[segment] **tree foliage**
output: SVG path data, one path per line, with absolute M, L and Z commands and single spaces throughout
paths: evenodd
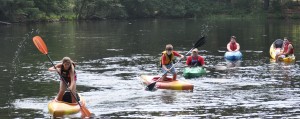
M 78 19 L 116 19 L 139 18 L 170 17 L 168 18 L 187 17 L 195 17 L 193 18 L 202 17 L 208 15 L 243 15 L 267 12 L 265 13 L 274 12 L 281 12 L 285 8 L 296 8 L 300 5 L 290 0 L 0 0 L 0 21 L 9 21 L 13 22 L 24 21 L 44 21 Z
M 69 14 L 73 14 L 73 9 L 72 4 L 73 4 L 72 0 L 1 0 L 0 3 L 0 16 L 1 14 L 0 20 L 10 21 L 14 22 L 23 21 L 34 21 L 56 19 L 60 19 L 65 17 L 65 15 Z

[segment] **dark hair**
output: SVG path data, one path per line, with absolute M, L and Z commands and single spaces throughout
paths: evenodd
M 284 37 L 284 41 L 285 39 L 289 41 L 290 39 L 288 37 Z
M 231 36 L 231 38 L 236 39 L 236 37 L 235 36 Z
M 166 46 L 166 50 L 170 50 L 169 51 L 173 50 L 173 46 L 171 44 L 167 44 Z

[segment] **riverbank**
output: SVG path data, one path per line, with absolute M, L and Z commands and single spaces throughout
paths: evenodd
M 55 16 L 44 17 L 39 19 L 30 20 L 30 19 L 25 20 L 9 21 L 0 21 L 0 24 L 8 25 L 16 23 L 28 23 L 47 22 L 59 22 L 78 21 L 93 21 L 112 20 L 123 20 L 142 19 L 204 19 L 202 18 L 207 19 L 300 19 L 300 11 L 295 11 L 287 10 L 281 13 L 264 13 L 244 14 L 232 15 L 226 14 L 208 15 L 200 17 L 157 17 L 137 18 L 121 18 L 123 19 L 117 18 L 108 18 L 88 19 L 77 19 L 75 15 L 59 16 L 55 15 Z

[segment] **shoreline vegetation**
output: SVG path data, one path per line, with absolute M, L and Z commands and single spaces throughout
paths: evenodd
M 0 2 L 0 24 L 8 25 L 12 23 L 37 22 L 52 22 L 71 21 L 94 20 L 121 19 L 143 19 L 152 18 L 156 19 L 165 18 L 169 18 L 173 19 L 180 18 L 191 18 L 195 19 L 200 18 L 221 18 L 225 19 L 240 18 L 253 18 L 276 19 L 300 19 L 300 2 L 297 0 L 201 0 L 147 0 L 4 0 Z

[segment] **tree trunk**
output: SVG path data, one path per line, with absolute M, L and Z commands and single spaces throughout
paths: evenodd
M 78 12 L 77 19 L 82 19 L 82 11 L 84 8 L 85 6 L 86 8 L 87 0 L 83 0 L 81 4 L 81 6 Z
M 264 0 L 264 10 L 268 11 L 267 10 L 269 9 L 269 4 L 270 0 Z

